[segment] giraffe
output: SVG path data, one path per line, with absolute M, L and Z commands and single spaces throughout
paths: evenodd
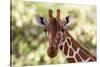
M 57 16 L 55 17 L 54 18 L 52 14 L 53 12 L 50 8 L 48 11 L 48 21 L 43 17 L 39 15 L 35 15 L 35 18 L 38 23 L 43 27 L 44 27 L 45 31 L 46 32 L 47 32 L 48 39 L 49 41 L 49 45 L 47 51 L 47 55 L 51 58 L 53 58 L 58 55 L 59 49 L 63 55 L 68 63 L 84 62 L 91 62 L 96 61 L 96 57 L 92 55 L 89 51 L 76 41 L 70 34 L 66 28 L 67 27 L 72 23 L 68 21 L 70 21 L 70 16 L 66 16 L 64 21 L 63 22 L 60 18 L 60 9 L 57 9 L 56 14 L 57 12 Z

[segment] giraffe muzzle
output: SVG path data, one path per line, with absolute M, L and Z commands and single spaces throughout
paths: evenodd
M 53 57 L 57 56 L 58 52 L 58 47 L 54 45 L 55 46 L 51 46 L 47 49 L 47 53 L 50 58 L 55 58 Z

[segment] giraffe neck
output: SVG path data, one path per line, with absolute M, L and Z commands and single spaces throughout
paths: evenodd
M 83 62 L 95 61 L 97 59 L 95 57 L 88 52 L 85 48 L 81 47 L 79 43 L 77 43 L 71 35 L 66 31 L 62 33 L 59 33 L 62 35 L 62 39 L 61 37 L 59 43 L 59 48 L 64 56 L 65 56 L 65 59 L 70 63 Z

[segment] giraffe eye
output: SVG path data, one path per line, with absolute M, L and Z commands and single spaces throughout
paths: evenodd
M 61 31 L 64 32 L 64 29 L 62 27 Z

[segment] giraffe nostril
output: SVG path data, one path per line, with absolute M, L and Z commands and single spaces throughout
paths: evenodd
M 55 45 L 53 47 L 55 51 L 57 48 L 57 46 Z
M 51 51 L 55 51 L 57 49 L 56 46 L 51 46 L 50 49 Z

